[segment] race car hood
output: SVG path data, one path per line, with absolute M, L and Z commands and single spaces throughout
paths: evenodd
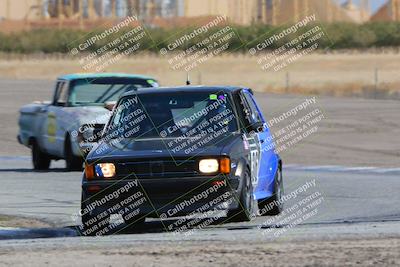
M 194 148 L 195 141 L 191 146 L 187 146 L 183 148 L 179 147 L 173 143 L 177 139 L 171 138 L 162 138 L 140 139 L 133 140 L 131 139 L 125 139 L 118 141 L 100 142 L 90 153 L 87 158 L 88 161 L 101 159 L 102 160 L 110 159 L 111 160 L 118 160 L 138 158 L 160 158 L 164 157 L 189 158 L 197 156 L 209 156 L 228 155 L 230 150 L 238 141 L 242 141 L 240 134 L 228 134 L 222 138 L 215 140 L 204 146 Z M 180 144 L 191 140 L 188 138 L 180 140 Z

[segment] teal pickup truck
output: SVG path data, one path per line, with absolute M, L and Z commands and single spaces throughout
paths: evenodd
M 93 136 L 93 132 L 101 130 L 109 119 L 113 107 L 121 94 L 145 87 L 159 87 L 155 78 L 139 75 L 116 73 L 96 73 L 94 74 L 73 74 L 62 76 L 57 79 L 52 100 L 48 102 L 37 102 L 24 106 L 20 109 L 18 141 L 31 149 L 33 166 L 35 170 L 44 170 L 49 168 L 51 160 L 66 159 L 66 170 L 81 170 L 84 157 L 88 154 L 90 150 L 97 141 Z

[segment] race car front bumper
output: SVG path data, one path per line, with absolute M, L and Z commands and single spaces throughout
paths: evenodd
M 181 216 L 196 213 L 203 213 L 212 210 L 225 210 L 237 208 L 239 204 L 238 200 L 239 184 L 237 177 L 230 178 L 229 176 L 218 176 L 213 178 L 207 177 L 191 177 L 138 179 L 134 180 L 104 181 L 87 181 L 82 183 L 82 214 L 88 214 L 92 217 L 101 214 L 111 215 L 112 214 L 126 214 L 133 211 L 147 217 L 155 217 L 168 218 Z

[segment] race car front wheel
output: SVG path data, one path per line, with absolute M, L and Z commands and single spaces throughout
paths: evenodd
M 247 171 L 244 178 L 243 183 L 244 183 L 242 187 L 241 192 L 239 196 L 239 207 L 236 209 L 228 211 L 227 217 L 229 222 L 237 222 L 250 221 L 253 217 L 254 210 L 253 203 L 254 203 L 253 198 L 253 188 L 249 170 Z

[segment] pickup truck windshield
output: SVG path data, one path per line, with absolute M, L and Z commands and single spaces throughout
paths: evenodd
M 100 106 L 107 102 L 112 102 L 117 101 L 120 95 L 126 92 L 134 90 L 145 87 L 152 87 L 156 82 L 152 80 L 120 78 L 101 78 L 99 79 L 82 79 L 74 81 L 71 85 L 71 89 L 69 95 L 69 106 L 79 106 L 98 105 Z
M 205 135 L 213 135 L 216 137 L 238 131 L 236 116 L 231 104 L 231 101 L 228 95 L 221 92 L 212 93 L 206 92 L 180 93 L 182 92 L 162 92 L 158 93 L 153 93 L 137 94 L 123 98 L 116 109 L 115 113 L 110 122 L 106 136 L 111 139 L 119 138 L 201 138 Z

